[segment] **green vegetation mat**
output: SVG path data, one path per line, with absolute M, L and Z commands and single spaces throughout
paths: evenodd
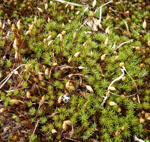
M 58 0 L 1 0 L 0 3 L 0 142 L 132 142 L 136 141 L 141 142 L 148 142 L 150 138 L 150 0 L 115 0 L 111 1 L 103 0 L 74 0 L 70 1 Z

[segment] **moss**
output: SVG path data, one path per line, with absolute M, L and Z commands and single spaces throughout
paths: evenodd
M 131 1 L 126 1 L 116 0 L 102 7 L 102 20 L 100 24 L 98 22 L 100 11 L 95 9 L 106 3 L 104 0 L 96 3 L 96 7 L 92 7 L 92 0 L 86 3 L 91 7 L 85 12 L 85 6 L 78 7 L 50 0 L 37 2 L 36 0 L 19 2 L 19 0 L 13 0 L 0 5 L 0 31 L 1 35 L 0 42 L 0 80 L 0 103 L 5 106 L 5 109 L 0 109 L 1 116 L 7 117 L 12 115 L 13 117 L 7 118 L 8 124 L 3 118 L 0 122 L 3 130 L 12 123 L 19 123 L 27 121 L 26 128 L 21 126 L 14 136 L 15 124 L 9 132 L 9 136 L 4 137 L 6 131 L 0 132 L 0 136 L 8 142 L 10 138 L 15 141 L 66 141 L 70 139 L 77 141 L 87 141 L 94 140 L 107 142 L 112 141 L 116 142 L 123 141 L 133 141 L 134 135 L 144 140 L 149 139 L 148 131 L 149 103 L 149 50 L 150 43 L 149 34 L 149 12 L 148 2 L 139 0 Z M 62 96 L 67 93 L 70 99 L 68 103 L 63 103 Z M 82 4 L 80 0 L 73 0 L 72 3 Z M 14 72 L 13 71 L 22 64 L 25 64 Z M 11 100 L 18 102 L 13 105 Z M 23 129 L 27 130 L 26 136 Z M 102 102 L 106 99 L 103 106 Z M 5 56 L 9 54 L 9 58 Z

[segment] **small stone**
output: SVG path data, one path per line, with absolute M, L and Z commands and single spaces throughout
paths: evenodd
M 68 94 L 64 94 L 64 96 L 63 94 L 61 98 L 63 102 L 64 104 L 65 102 L 65 104 L 69 102 L 70 100 L 70 96 Z

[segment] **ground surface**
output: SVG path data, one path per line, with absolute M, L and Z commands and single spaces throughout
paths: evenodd
M 91 142 L 134 142 L 132 141 L 147 142 L 150 138 L 150 65 L 150 4 L 149 0 L 117 0 L 111 1 L 101 0 L 72 0 L 74 1 L 54 0 L 4 0 L 0 2 L 0 141 L 5 142 L 69 142 L 73 141 L 80 142 L 84 141 Z

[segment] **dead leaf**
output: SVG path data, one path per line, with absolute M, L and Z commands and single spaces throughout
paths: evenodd
M 56 129 L 53 129 L 51 130 L 52 134 L 53 134 L 57 133 Z
M 37 7 L 38 10 L 42 13 L 43 13 L 43 10 L 41 8 Z
M 87 85 L 86 86 L 87 90 L 91 92 L 92 94 L 94 92 L 91 86 Z
M 110 101 L 109 104 L 110 106 L 114 106 L 118 104 L 113 101 Z
M 78 69 L 84 69 L 84 67 L 83 66 L 79 66 Z
M 45 6 L 45 10 L 49 9 L 48 8 L 48 3 L 46 3 Z
M 47 118 L 51 118 L 55 116 L 55 115 L 59 113 L 57 112 L 56 112 L 52 113 L 52 114 L 47 116 Z
M 103 54 L 101 57 L 102 62 L 104 59 L 105 61 L 106 54 Z
M 44 104 L 45 100 L 45 96 L 42 96 L 42 97 L 39 103 L 39 108 Z
M 74 129 L 72 124 L 72 128 L 70 132 L 69 131 L 70 139 L 73 135 L 74 133 Z
M 51 40 L 48 42 L 48 46 L 52 44 L 53 40 Z
M 143 25 L 142 25 L 145 30 L 147 26 L 146 20 L 144 20 Z
M 88 77 L 88 76 L 78 73 L 74 74 L 69 74 L 68 77 L 71 78 L 73 76 L 79 76 L 84 77 Z
M 7 109 L 4 108 L 0 108 L 0 113 L 2 113 Z
M 49 35 L 47 38 L 47 40 L 50 40 L 52 37 L 52 35 Z
M 80 51 L 76 53 L 75 52 L 74 57 L 79 57 L 79 56 L 81 52 Z
M 108 36 L 105 40 L 104 45 L 107 46 L 108 44 Z
M 46 68 L 45 71 L 45 75 L 48 76 L 49 76 L 49 68 Z
M 75 88 L 71 82 L 69 81 L 68 81 L 65 86 L 66 86 L 67 89 L 71 90 L 75 90 Z
M 97 31 L 97 30 L 95 26 L 93 30 L 93 22 L 94 24 L 93 20 L 88 20 L 86 24 L 90 27 L 91 27 L 93 31 Z
M 62 102 L 62 96 L 59 96 L 58 100 L 57 100 L 59 104 Z
M 114 91 L 116 91 L 116 88 L 114 87 L 110 87 L 109 90 Z
M 8 127 L 3 128 L 4 133 L 8 131 L 8 130 L 12 128 L 11 126 L 6 126 Z
M 72 122 L 69 120 L 65 120 L 63 123 L 62 127 L 64 131 L 65 130 L 66 131 L 70 125 L 71 126 L 72 126 Z
M 31 98 L 31 94 L 28 90 L 26 93 L 26 96 L 29 100 Z
M 105 33 L 108 34 L 110 33 L 110 29 L 109 26 L 105 29 Z
M 92 17 L 93 23 L 94 24 L 97 26 L 99 26 L 100 22 L 99 19 L 93 18 Z
M 84 104 L 84 107 L 87 107 L 88 101 Z
M 19 20 L 16 25 L 17 25 L 17 27 L 20 31 L 21 27 L 21 23 L 20 20 Z
M 18 102 L 23 103 L 21 100 L 13 99 L 9 101 L 14 104 L 18 104 L 20 103 Z
M 150 120 L 150 113 L 145 113 L 145 118 L 148 120 Z
M 98 31 L 97 25 L 95 24 L 93 24 L 92 29 L 93 27 L 93 31 Z
M 95 0 L 94 0 L 92 4 L 93 9 L 96 5 L 97 1 Z
M 76 68 L 71 66 L 66 65 L 62 65 L 58 67 L 60 68 L 60 70 L 68 69 L 72 68 Z

